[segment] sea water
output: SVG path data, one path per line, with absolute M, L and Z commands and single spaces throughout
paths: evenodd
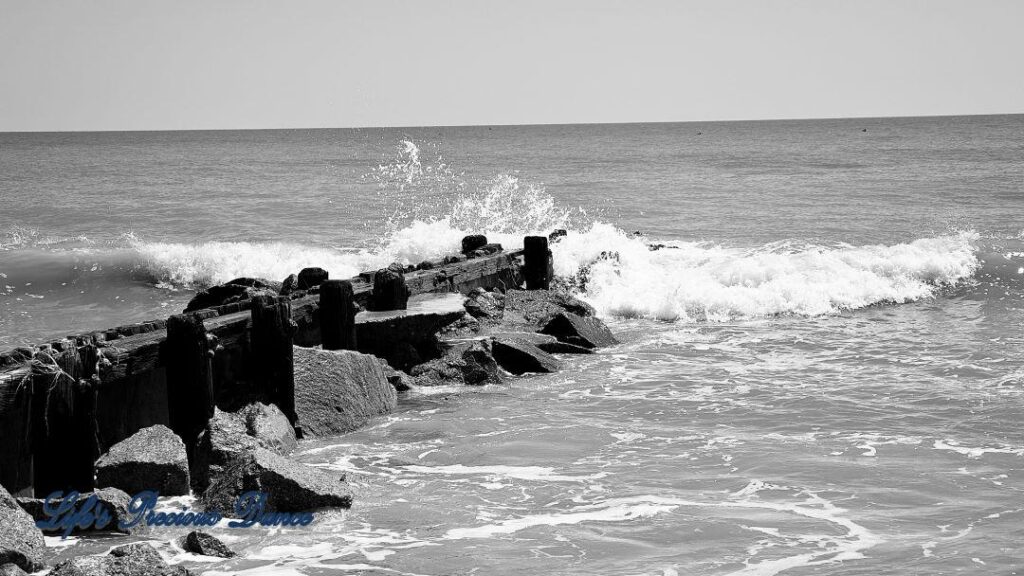
M 528 234 L 568 228 L 568 237 L 553 246 L 556 274 L 599 311 L 623 343 L 590 356 L 567 358 L 565 371 L 478 388 L 445 387 L 407 392 L 396 412 L 353 434 L 303 443 L 297 457 L 307 464 L 346 473 L 358 496 L 352 510 L 319 513 L 314 529 L 212 530 L 243 555 L 219 563 L 181 552 L 170 529 L 149 534 L 166 557 L 208 574 L 751 574 L 1011 574 L 1024 572 L 1024 217 L 1024 116 L 621 125 L 148 133 L 1 134 L 0 150 L 0 348 L 177 313 L 198 288 L 242 275 L 281 279 L 305 266 L 323 266 L 335 277 L 450 253 L 466 233 L 482 233 L 512 249 Z M 53 549 L 62 556 L 103 551 L 110 543 L 78 539 Z

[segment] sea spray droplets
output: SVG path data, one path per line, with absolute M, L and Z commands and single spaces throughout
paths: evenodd
M 932 296 L 939 287 L 952 285 L 971 277 L 979 265 L 974 246 L 978 234 L 968 232 L 888 246 L 831 246 L 771 244 L 750 251 L 707 243 L 677 242 L 654 252 L 640 239 L 630 237 L 611 226 L 599 223 L 583 234 L 572 234 L 554 247 L 556 274 L 571 276 L 586 272 L 585 297 L 605 313 L 626 317 L 642 317 L 673 321 L 718 321 L 788 314 L 813 316 L 855 309 L 879 303 L 904 303 Z

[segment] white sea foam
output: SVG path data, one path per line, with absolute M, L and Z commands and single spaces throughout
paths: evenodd
M 929 297 L 939 288 L 970 278 L 979 265 L 974 249 L 975 233 L 960 233 L 889 246 L 826 246 L 774 243 L 750 249 L 737 248 L 708 243 L 676 242 L 652 252 L 645 243 L 607 224 L 596 223 L 583 233 L 571 234 L 553 248 L 556 274 L 571 276 L 585 272 L 586 298 L 606 313 L 627 317 L 642 317 L 673 321 L 707 321 L 763 317 L 782 314 L 818 315 L 835 313 L 885 302 L 902 303 Z
M 952 451 L 966 456 L 973 459 L 979 458 L 986 454 L 1007 454 L 1020 456 L 1024 456 L 1024 448 L 1016 448 L 1007 446 L 987 447 L 973 447 L 961 446 L 957 441 L 950 439 L 946 439 L 945 441 L 939 440 L 934 441 L 933 448 L 939 450 Z
M 431 466 L 410 465 L 404 468 L 408 471 L 423 474 L 462 475 L 481 475 L 489 477 L 498 477 L 513 478 L 523 480 L 553 482 L 576 482 L 599 479 L 605 477 L 608 473 L 600 472 L 595 474 L 574 476 L 557 474 L 553 468 L 537 466 L 467 466 L 463 465 Z
M 665 248 L 650 251 L 650 240 L 629 235 L 610 224 L 589 220 L 582 210 L 559 206 L 540 184 L 527 182 L 514 175 L 502 175 L 480 185 L 470 185 L 442 159 L 427 163 L 414 142 L 404 141 L 393 158 L 372 173 L 387 200 L 389 191 L 402 203 L 384 210 L 390 214 L 386 235 L 365 246 L 344 251 L 330 247 L 278 242 L 207 242 L 198 244 L 148 242 L 129 234 L 123 241 L 137 253 L 138 265 L 159 281 L 172 286 L 204 286 L 244 275 L 280 279 L 307 266 L 322 266 L 334 277 L 346 277 L 395 262 L 414 263 L 456 252 L 464 235 L 481 232 L 508 249 L 520 248 L 524 235 L 547 234 L 556 228 L 568 229 L 570 234 L 552 246 L 556 274 L 574 280 L 585 298 L 607 315 L 677 321 L 707 321 L 760 318 L 783 314 L 818 316 L 883 303 L 903 303 L 933 296 L 938 289 L 970 278 L 979 266 L 974 232 L 953 233 L 894 245 L 821 245 L 783 241 L 745 247 L 709 242 L 660 242 Z

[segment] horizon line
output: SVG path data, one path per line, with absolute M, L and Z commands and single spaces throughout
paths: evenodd
M 918 115 L 790 117 L 784 118 L 745 118 L 698 120 L 583 122 L 500 123 L 496 124 L 447 124 L 425 125 L 376 125 L 297 127 L 233 128 L 187 128 L 153 129 L 49 130 L 26 130 L 0 131 L 0 135 L 27 134 L 124 133 L 171 132 L 289 131 L 332 130 L 364 130 L 379 129 L 386 130 L 448 128 L 519 127 L 564 126 L 619 126 L 657 124 L 688 124 L 766 122 L 816 121 L 829 120 L 875 120 L 921 118 L 943 118 L 1005 116 L 1017 116 L 1024 115 L 1024 111 L 1003 113 L 930 114 Z

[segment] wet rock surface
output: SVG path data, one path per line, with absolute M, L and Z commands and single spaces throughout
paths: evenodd
M 196 294 L 189 302 L 183 312 L 190 312 L 203 309 L 216 307 L 232 303 L 251 299 L 254 295 L 265 294 L 277 294 L 282 287 L 281 283 L 263 279 L 251 278 L 237 278 L 223 284 L 212 286 Z
M 456 343 L 441 357 L 415 367 L 409 372 L 418 386 L 433 386 L 449 384 L 458 384 L 479 385 L 500 383 L 500 377 L 497 365 L 488 340 L 477 340 Z
M 500 367 L 515 375 L 521 375 L 527 373 L 547 373 L 554 372 L 560 369 L 562 364 L 558 359 L 528 341 L 514 338 L 495 338 L 492 346 L 494 357 Z
M 4 488 L 0 485 L 0 565 L 12 564 L 26 571 L 32 571 L 42 568 L 45 543 L 42 532 L 37 528 L 33 519 Z
M 195 554 L 213 557 L 228 558 L 237 556 L 237 553 L 232 550 L 217 538 L 205 532 L 199 531 L 193 531 L 180 539 L 179 542 L 183 550 Z
M 181 567 L 173 567 L 167 564 L 154 547 L 146 543 L 134 543 L 112 549 L 107 555 L 97 556 L 81 556 L 60 563 L 50 572 L 50 576 L 190 576 L 191 572 Z
M 140 430 L 128 438 L 112 446 L 96 463 L 96 479 L 98 487 L 114 487 L 131 494 L 154 489 L 164 496 L 187 495 L 189 491 L 189 467 L 185 446 L 181 439 L 168 428 L 162 425 L 156 425 Z
M 212 476 L 210 484 L 202 496 L 202 503 L 206 510 L 215 510 L 226 515 L 232 515 L 238 497 L 249 491 L 263 492 L 268 496 L 264 511 L 297 512 L 327 507 L 351 507 L 352 494 L 342 476 L 295 462 L 258 446 L 252 451 L 233 459 L 217 476 Z
M 221 474 L 228 464 L 260 447 L 282 454 L 290 452 L 296 445 L 294 430 L 282 412 L 275 406 L 255 403 L 232 413 L 216 409 L 206 428 L 197 441 L 191 469 L 194 492 L 201 493 L 208 487 L 210 478 Z
M 376 357 L 353 351 L 331 351 L 294 347 L 294 358 L 295 408 L 304 434 L 308 436 L 325 436 L 347 432 L 357 429 L 371 419 L 392 411 L 397 403 L 396 391 Z
M 257 440 L 259 444 L 278 453 L 286 454 L 292 451 L 297 445 L 295 430 L 284 413 L 275 404 L 268 405 L 257 402 L 242 408 L 237 413 L 245 422 L 246 433 Z
M 89 509 L 102 507 L 106 510 L 111 519 L 108 525 L 102 526 L 91 525 L 85 529 L 77 527 L 71 532 L 72 536 L 87 532 L 105 531 L 134 534 L 144 531 L 146 524 L 141 522 L 129 529 L 120 529 L 119 524 L 132 518 L 128 511 L 128 507 L 131 497 L 128 493 L 116 488 L 101 488 L 91 492 L 78 494 L 76 506 L 82 510 L 87 500 L 94 495 L 95 501 Z M 44 510 L 45 499 L 33 498 L 18 498 L 18 503 L 36 522 L 50 519 Z M 43 531 L 48 534 L 57 534 L 62 533 L 63 529 L 49 529 Z
M 546 322 L 540 332 L 549 335 L 556 337 L 559 341 L 584 348 L 590 349 L 615 345 L 618 341 L 604 323 L 594 317 L 587 317 L 569 312 L 563 312 L 556 315 Z

